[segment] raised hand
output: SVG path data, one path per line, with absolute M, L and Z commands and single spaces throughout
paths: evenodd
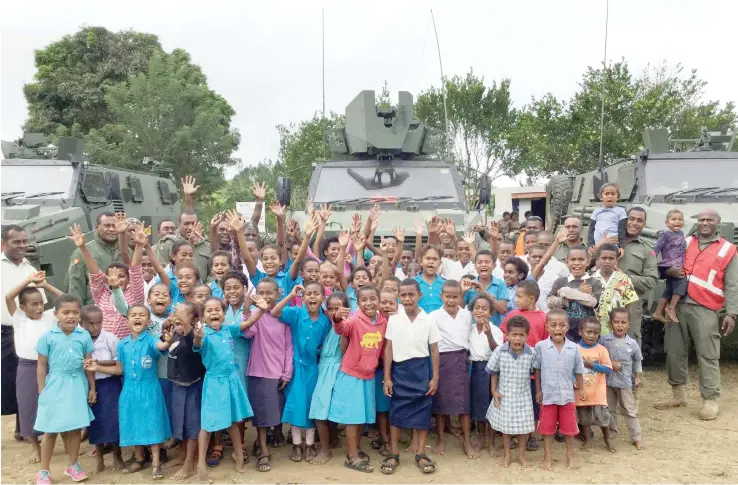
M 125 212 L 119 212 L 115 214 L 115 222 L 116 232 L 119 234 L 125 233 L 129 226 L 127 222 L 127 216 Z
M 307 204 L 307 214 L 311 216 L 315 211 L 314 201 L 313 200 L 309 200 Z
M 295 296 L 301 295 L 304 291 L 304 286 L 300 285 L 295 285 L 292 290 L 292 295 Z
M 413 226 L 416 236 L 422 236 L 422 234 L 425 228 L 425 224 L 422 221 L 416 220 L 413 225 Z
M 217 212 L 213 217 L 210 222 L 210 228 L 213 229 L 217 228 L 220 223 L 224 220 L 224 213 L 222 212 Z
M 367 240 L 365 235 L 361 233 L 355 233 L 353 236 L 354 247 L 355 246 L 357 250 L 357 254 L 360 254 L 363 249 L 365 248 Z
M 428 229 L 429 235 L 437 235 L 440 231 L 442 226 L 442 222 L 440 218 L 437 216 L 433 216 L 428 224 Z
M 389 241 L 383 237 L 382 236 L 380 243 L 379 249 L 382 254 L 387 253 L 389 246 Z
M 30 274 L 29 277 L 30 282 L 37 286 L 42 286 L 45 282 L 45 278 L 46 276 L 45 271 L 38 271 Z
M 482 326 L 483 333 L 487 334 L 491 334 L 491 327 L 489 323 L 489 321 L 485 321 Z
M 372 222 L 378 219 L 380 215 L 381 209 L 380 204 L 376 204 L 370 209 L 368 217 Z
M 456 227 L 455 222 L 451 219 L 449 218 L 444 221 L 444 225 L 443 227 L 445 232 L 449 235 L 453 237 L 456 233 Z
M 359 232 L 361 229 L 362 223 L 362 219 L 360 214 L 356 213 L 355 212 L 352 218 L 352 227 L 351 232 L 354 233 Z
M 398 247 L 402 247 L 403 244 L 405 239 L 405 230 L 401 227 L 394 227 L 392 231 L 395 238 L 397 239 Z
M 109 274 L 105 274 L 106 279 L 107 281 L 107 285 L 112 289 L 119 288 L 121 283 L 118 271 L 114 271 Z
M 194 335 L 195 339 L 199 339 L 200 341 L 204 337 L 205 331 L 205 326 L 202 322 L 198 322 L 195 327 Z
M 162 328 L 162 339 L 163 341 L 171 344 L 174 336 L 174 331 L 173 333 L 172 328 L 171 326 L 168 328 Z
M 194 225 L 189 239 L 191 244 L 197 244 L 204 239 L 203 234 L 203 228 L 200 222 L 196 221 Z
M 475 237 L 473 233 L 469 232 L 468 232 L 464 234 L 463 239 L 466 243 L 473 247 L 475 244 Z
M 559 244 L 565 243 L 568 237 L 568 231 L 564 228 L 557 234 L 556 238 L 556 242 Z
M 255 306 L 263 311 L 267 311 L 268 309 L 268 303 L 262 297 L 257 294 L 254 293 L 249 296 L 251 300 Z
M 67 237 L 72 240 L 76 247 L 80 248 L 85 245 L 85 241 L 84 236 L 79 225 L 80 224 L 74 224 L 70 229 L 70 235 Z
M 236 233 L 242 232 L 245 226 L 245 222 L 242 216 L 234 210 L 232 209 L 226 213 L 225 218 L 228 223 L 231 227 Z
M 347 247 L 351 237 L 349 232 L 347 231 L 341 231 L 338 236 L 338 241 L 340 246 L 345 248 L 346 247 Z
M 499 225 L 496 221 L 489 220 L 487 225 L 487 229 L 488 237 L 489 240 L 494 240 L 498 238 L 500 234 L 500 230 Z
M 345 307 L 342 307 L 336 311 L 333 316 L 333 321 L 335 322 L 339 322 L 348 319 L 350 315 L 350 309 Z
M 284 217 L 285 213 L 285 206 L 282 206 L 279 202 L 275 201 L 270 207 L 270 211 L 273 213 L 275 217 L 279 219 Z
M 466 292 L 470 290 L 473 286 L 472 282 L 470 279 L 466 278 L 462 278 L 460 281 L 461 289 L 462 287 L 462 292 Z
M 266 192 L 266 183 L 253 182 L 251 189 L 252 193 L 257 202 L 262 202 L 265 200 Z
M 184 195 L 189 196 L 194 195 L 200 187 L 196 185 L 196 179 L 192 176 L 188 175 L 181 179 L 182 188 Z
M 311 218 L 306 221 L 304 228 L 305 233 L 308 238 L 316 231 L 320 223 L 319 221 L 319 217 L 315 212 Z
M 322 204 L 318 213 L 320 217 L 320 219 L 323 223 L 327 223 L 327 222 L 332 214 L 332 206 L 327 206 L 326 204 Z
M 136 229 L 134 233 L 133 238 L 134 243 L 138 246 L 145 247 L 148 243 L 148 237 L 145 229 L 141 226 Z

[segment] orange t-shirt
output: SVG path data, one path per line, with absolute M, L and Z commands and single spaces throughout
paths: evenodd
M 525 232 L 527 231 L 522 230 L 520 231 L 519 232 L 518 239 L 516 240 L 515 251 L 515 256 L 521 256 L 525 255 L 525 248 L 524 244 Z
M 587 395 L 587 399 L 584 401 L 577 399 L 576 406 L 607 406 L 606 374 L 602 372 L 597 372 L 593 369 L 585 366 L 585 371 L 583 375 L 584 384 Z M 584 347 L 578 343 L 578 349 L 583 359 L 590 359 L 601 365 L 612 369 L 612 365 L 609 354 L 606 348 L 600 344 L 598 344 L 590 348 Z

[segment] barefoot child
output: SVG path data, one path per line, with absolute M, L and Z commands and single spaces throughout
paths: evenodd
M 86 363 L 86 369 L 112 375 L 124 375 L 123 386 L 119 399 L 119 413 L 120 447 L 135 446 L 135 461 L 124 468 L 124 473 L 132 473 L 142 470 L 146 465 L 144 447 L 151 446 L 152 454 L 152 479 L 157 480 L 163 478 L 159 449 L 162 443 L 171 437 L 171 428 L 163 394 L 158 381 L 156 362 L 169 347 L 171 340 L 171 334 L 167 329 L 163 332 L 161 340 L 154 338 L 146 329 L 150 321 L 150 311 L 143 304 L 132 304 L 128 310 L 129 335 L 118 342 L 116 366 L 100 366 L 90 359 Z M 147 419 L 141 420 L 142 415 Z
M 582 357 L 585 369 L 583 378 L 586 395 L 586 399 L 580 399 L 577 403 L 577 415 L 581 433 L 584 439 L 583 449 L 590 449 L 590 427 L 594 425 L 601 428 L 605 444 L 611 453 L 615 452 L 614 446 L 610 443 L 609 430 L 610 419 L 607 404 L 607 392 L 606 383 L 607 377 L 612 371 L 612 366 L 607 349 L 598 342 L 600 335 L 600 322 L 594 317 L 586 317 L 581 321 L 580 328 L 581 340 L 577 347 Z
M 432 396 L 437 392 L 439 377 L 439 362 L 438 343 L 441 338 L 437 325 L 429 315 L 419 307 L 420 286 L 415 279 L 406 279 L 400 285 L 400 299 L 405 311 L 392 316 L 388 322 L 386 336 L 386 347 L 384 357 L 384 393 L 390 397 L 391 454 L 382 461 L 381 472 L 387 474 L 393 474 L 399 464 L 399 450 L 398 445 L 400 429 L 408 429 L 417 430 L 417 446 L 415 460 L 417 467 L 425 474 L 435 472 L 435 464 L 424 452 L 427 433 L 430 428 L 432 416 Z
M 95 372 L 96 402 L 90 406 L 95 417 L 88 429 L 88 440 L 90 444 L 95 446 L 96 467 L 94 473 L 101 473 L 104 469 L 104 449 L 106 444 L 113 444 L 114 470 L 122 470 L 124 465 L 119 444 L 119 399 L 122 388 L 122 381 L 120 376 L 113 376 L 100 372 Z M 81 309 L 81 326 L 89 332 L 93 341 L 94 349 L 92 356 L 93 361 L 99 366 L 114 367 L 117 361 L 117 351 L 119 340 L 113 334 L 102 329 L 103 314 L 101 309 L 94 305 L 87 305 Z
M 574 387 L 568 385 L 574 374 L 576 382 L 578 399 L 584 401 L 587 397 L 583 381 L 584 365 L 576 344 L 565 337 L 569 329 L 567 313 L 560 309 L 551 309 L 547 315 L 546 325 L 550 338 L 536 344 L 534 365 L 536 377 L 536 397 L 541 407 L 538 429 L 539 433 L 544 436 L 544 458 L 540 468 L 548 471 L 552 470 L 552 442 L 557 430 L 564 436 L 566 447 L 566 469 L 575 469 L 573 453 L 573 437 L 578 434 Z
M 525 449 L 521 444 L 535 428 L 535 420 L 533 410 L 530 377 L 533 362 L 535 358 L 534 350 L 526 344 L 530 328 L 529 322 L 523 316 L 513 316 L 507 322 L 507 342 L 495 349 L 485 369 L 491 376 L 491 391 L 494 403 L 489 407 L 487 418 L 492 429 L 502 433 L 504 442 L 504 454 L 503 467 L 509 467 L 511 460 L 511 440 L 513 435 L 517 436 L 519 445 L 517 461 L 524 468 L 528 466 L 525 456 Z
M 340 337 L 331 326 L 322 344 L 318 367 L 318 377 L 316 386 L 310 405 L 309 418 L 315 420 L 316 426 L 320 440 L 320 449 L 318 453 L 310 462 L 317 465 L 326 464 L 332 457 L 331 448 L 331 432 L 328 419 L 331 397 L 341 365 L 342 352 L 340 346 Z M 349 307 L 348 299 L 345 293 L 339 291 L 331 294 L 326 301 L 326 314 L 331 320 L 342 309 L 348 311 Z
M 328 420 L 345 425 L 347 446 L 347 458 L 344 464 L 348 469 L 372 473 L 373 469 L 369 463 L 369 456 L 360 450 L 360 440 L 365 424 L 372 424 L 376 419 L 374 394 L 375 388 L 374 377 L 379 359 L 384 349 L 384 338 L 387 321 L 378 311 L 379 305 L 379 293 L 376 288 L 367 285 L 360 288 L 357 292 L 359 311 L 350 317 L 347 309 L 343 308 L 334 314 L 333 327 L 337 335 L 350 337 L 348 347 L 343 357 L 331 398 Z
M 503 344 L 503 334 L 501 330 L 489 322 L 493 310 L 493 302 L 488 296 L 478 295 L 470 304 L 471 312 L 475 323 L 472 327 L 469 336 L 469 358 L 471 362 L 470 399 L 471 418 L 476 424 L 480 439 L 475 449 L 476 453 L 487 447 L 489 456 L 496 456 L 494 445 L 494 433 L 490 428 L 486 417 L 491 401 L 491 380 L 485 369 L 494 349 Z
M 291 328 L 294 353 L 294 373 L 287 392 L 287 398 L 282 418 L 282 422 L 291 424 L 293 447 L 291 460 L 295 462 L 312 459 L 317 453 L 314 442 L 315 434 L 315 423 L 308 416 L 313 393 L 317 384 L 319 348 L 328 333 L 331 324 L 322 309 L 324 297 L 324 288 L 318 281 L 312 281 L 304 287 L 298 286 L 293 287 L 291 294 L 286 296 L 272 309 L 272 315 Z M 287 307 L 290 301 L 302 292 L 303 307 Z M 304 445 L 301 437 L 303 428 L 306 435 Z
M 468 357 L 469 339 L 472 323 L 472 317 L 470 311 L 461 307 L 462 299 L 461 285 L 456 280 L 449 280 L 444 283 L 441 295 L 444 305 L 441 309 L 431 312 L 430 316 L 437 325 L 441 338 L 438 344 L 440 356 L 438 390 L 433 397 L 433 413 L 436 418 L 436 429 L 438 438 L 435 453 L 442 456 L 445 452 L 445 444 L 444 429 L 447 417 L 458 416 L 462 427 L 464 451 L 468 458 L 474 458 L 478 456 L 471 443 L 470 436 L 471 430 L 470 407 L 470 381 Z
M 95 381 L 92 371 L 84 371 L 84 361 L 91 358 L 94 347 L 89 333 L 79 327 L 81 305 L 79 300 L 70 295 L 64 294 L 56 298 L 54 315 L 59 323 L 41 336 L 35 346 L 38 353 L 37 382 L 39 391 L 37 415 L 33 429 L 44 434 L 41 445 L 41 468 L 36 477 L 37 484 L 46 485 L 51 483 L 50 464 L 57 435 L 61 433 L 69 458 L 64 474 L 76 482 L 86 480 L 88 475 L 82 469 L 78 461 L 81 436 L 81 430 L 89 426 L 94 417 L 88 405 L 96 402 Z
M 254 414 L 236 370 L 233 353 L 233 340 L 240 337 L 245 329 L 259 319 L 267 307 L 266 302 L 257 295 L 251 295 L 251 299 L 258 307 L 249 317 L 238 324 L 224 325 L 225 315 L 224 304 L 221 300 L 211 297 L 204 305 L 202 321 L 208 326 L 200 325 L 196 326 L 193 344 L 193 351 L 201 353 L 206 372 L 203 384 L 201 411 L 201 429 L 198 439 L 198 479 L 203 483 L 208 483 L 206 457 L 211 433 L 228 428 L 233 444 L 233 457 L 236 463 L 236 470 L 240 473 L 244 473 L 244 458 L 239 423 Z
M 44 297 L 39 287 L 49 291 L 57 297 L 63 293 L 48 283 L 45 278 L 45 271 L 33 272 L 19 284 L 8 292 L 5 297 L 6 303 L 13 327 L 15 338 L 15 351 L 19 359 L 16 377 L 16 397 L 18 404 L 18 418 L 21 436 L 27 439 L 32 448 L 29 463 L 38 463 L 41 457 L 38 437 L 42 435 L 33 428 L 37 415 L 38 397 L 38 388 L 36 379 L 38 355 L 36 345 L 40 337 L 57 324 L 52 310 L 44 311 Z M 17 297 L 19 305 L 15 306 Z
M 270 428 L 280 426 L 283 408 L 284 389 L 293 378 L 294 356 L 291 328 L 282 324 L 272 312 L 278 301 L 278 285 L 272 278 L 263 278 L 257 286 L 257 294 L 267 303 L 267 309 L 258 320 L 244 331 L 243 336 L 251 341 L 251 353 L 247 367 L 248 383 L 247 394 L 252 405 L 254 414 L 251 423 L 257 430 L 257 441 L 255 445 L 257 452 L 256 470 L 263 472 L 271 471 L 271 456 L 267 447 L 267 433 Z
M 661 232 L 653 251 L 654 256 L 662 255 L 658 265 L 660 277 L 666 280 L 664 292 L 653 315 L 654 320 L 666 323 L 668 317 L 669 321 L 678 322 L 676 306 L 679 301 L 687 292 L 687 277 L 677 278 L 668 275 L 667 270 L 672 267 L 683 267 L 686 253 L 686 241 L 682 230 L 684 223 L 684 216 L 681 210 L 674 209 L 667 212 L 666 219 L 667 230 Z
M 637 342 L 627 335 L 629 328 L 629 313 L 627 309 L 621 307 L 612 309 L 610 319 L 612 327 L 612 334 L 600 336 L 600 343 L 608 350 L 614 371 L 607 375 L 607 397 L 610 419 L 609 423 L 610 437 L 613 443 L 618 432 L 617 415 L 617 406 L 619 402 L 625 417 L 631 440 L 635 447 L 640 450 L 642 438 L 638 412 L 637 403 L 633 395 L 633 389 L 640 387 L 642 371 L 642 354 Z

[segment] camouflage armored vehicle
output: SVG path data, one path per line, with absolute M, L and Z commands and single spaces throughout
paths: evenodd
M 377 108 L 374 91 L 363 91 L 346 107 L 344 127 L 326 132 L 326 139 L 336 157 L 332 161 L 314 162 L 308 189 L 308 200 L 313 200 L 315 205 L 326 204 L 333 206 L 333 216 L 325 232 L 330 235 L 350 228 L 353 214 L 360 213 L 365 221 L 373 205 L 379 204 L 385 214 L 380 220 L 375 235 L 376 240 L 392 234 L 392 227 L 405 227 L 407 237 L 415 237 L 408 233 L 416 220 L 428 221 L 434 216 L 453 220 L 459 232 L 478 222 L 480 217 L 466 199 L 464 181 L 453 163 L 431 157 L 436 152 L 441 133 L 427 127 L 415 117 L 412 94 L 400 91 L 397 108 L 383 110 Z M 276 195 L 282 204 L 290 205 L 290 178 L 280 178 Z M 488 179 L 483 178 L 478 198 L 484 206 L 489 202 L 490 184 Z M 292 215 L 301 224 L 307 215 L 304 211 Z
M 567 216 L 578 216 L 583 222 L 582 236 L 586 239 L 592 211 L 599 205 L 598 194 L 603 183 L 617 183 L 620 190 L 620 205 L 626 209 L 637 205 L 647 212 L 647 222 L 641 237 L 654 245 L 665 225 L 666 213 L 674 207 L 685 213 L 685 235 L 696 231 L 696 216 L 702 209 L 711 208 L 718 212 L 722 219 L 719 229 L 721 236 L 738 244 L 738 152 L 733 151 L 736 133 L 725 128 L 719 132 L 710 132 L 703 128 L 700 139 L 669 140 L 666 129 L 649 130 L 644 135 L 645 150 L 631 158 L 615 162 L 599 170 L 572 176 L 553 176 L 547 186 L 549 214 L 546 226 L 555 229 Z M 662 281 L 645 303 L 643 330 L 644 355 L 659 359 L 663 357 L 662 325 L 650 321 L 650 316 L 663 290 Z
M 70 256 L 75 246 L 67 237 L 70 225 L 79 224 L 88 241 L 92 239 L 96 218 L 100 213 L 125 211 L 129 216 L 139 219 L 146 225 L 156 227 L 161 220 L 176 218 L 180 211 L 176 186 L 171 179 L 144 172 L 129 171 L 91 164 L 83 159 L 84 141 L 61 136 L 57 147 L 49 144 L 44 136 L 39 134 L 28 134 L 18 142 L 2 142 L 2 225 L 15 224 L 25 227 L 29 237 L 29 251 L 27 257 L 33 265 L 45 271 L 50 282 L 59 289 L 65 289 Z

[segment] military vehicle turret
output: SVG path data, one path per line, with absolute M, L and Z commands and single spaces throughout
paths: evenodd
M 555 228 L 568 216 L 578 216 L 583 222 L 582 236 L 586 239 L 592 211 L 601 204 L 598 199 L 599 188 L 605 183 L 617 183 L 620 190 L 619 204 L 626 209 L 635 206 L 641 206 L 647 213 L 647 221 L 641 237 L 654 245 L 665 225 L 666 213 L 673 208 L 681 209 L 685 216 L 684 234 L 693 233 L 696 228 L 696 216 L 704 208 L 714 208 L 723 218 L 719 229 L 722 236 L 738 245 L 738 152 L 733 151 L 737 132 L 726 127 L 716 133 L 703 128 L 699 139 L 669 139 L 667 129 L 650 130 L 644 133 L 644 150 L 633 157 L 615 162 L 597 170 L 574 176 L 556 176 L 551 178 L 547 187 L 549 214 L 546 227 Z M 651 323 L 650 317 L 663 290 L 663 281 L 644 303 L 643 345 L 645 356 L 657 359 L 663 359 L 663 325 Z
M 60 137 L 58 146 L 50 145 L 44 136 L 39 134 L 28 134 L 16 142 L 2 142 L 2 225 L 16 224 L 25 227 L 29 237 L 29 251 L 27 257 L 34 266 L 45 271 L 51 284 L 65 290 L 70 256 L 74 249 L 73 243 L 66 238 L 70 225 L 79 224 L 88 241 L 92 239 L 97 215 L 104 212 L 124 212 L 155 228 L 161 220 L 176 218 L 180 211 L 176 185 L 171 179 L 151 173 L 125 170 L 84 162 L 84 141 L 74 138 Z
M 317 204 L 333 205 L 333 215 L 326 232 L 331 235 L 350 228 L 353 214 L 360 213 L 365 221 L 369 211 L 375 204 L 379 204 L 385 214 L 381 219 L 375 234 L 376 239 L 392 234 L 392 228 L 399 226 L 409 231 L 416 220 L 428 221 L 435 216 L 453 220 L 459 232 L 480 220 L 475 207 L 471 207 L 465 195 L 465 182 L 454 164 L 432 156 L 437 152 L 442 133 L 425 126 L 415 117 L 412 94 L 400 90 L 396 108 L 378 109 L 374 91 L 363 91 L 346 107 L 344 127 L 328 131 L 325 137 L 334 154 L 334 160 L 313 163 L 307 198 Z M 290 178 L 279 178 L 277 197 L 283 205 L 290 205 Z M 482 205 L 489 203 L 490 187 L 489 179 L 483 176 L 478 198 Z M 301 224 L 306 213 L 302 211 L 292 215 Z

